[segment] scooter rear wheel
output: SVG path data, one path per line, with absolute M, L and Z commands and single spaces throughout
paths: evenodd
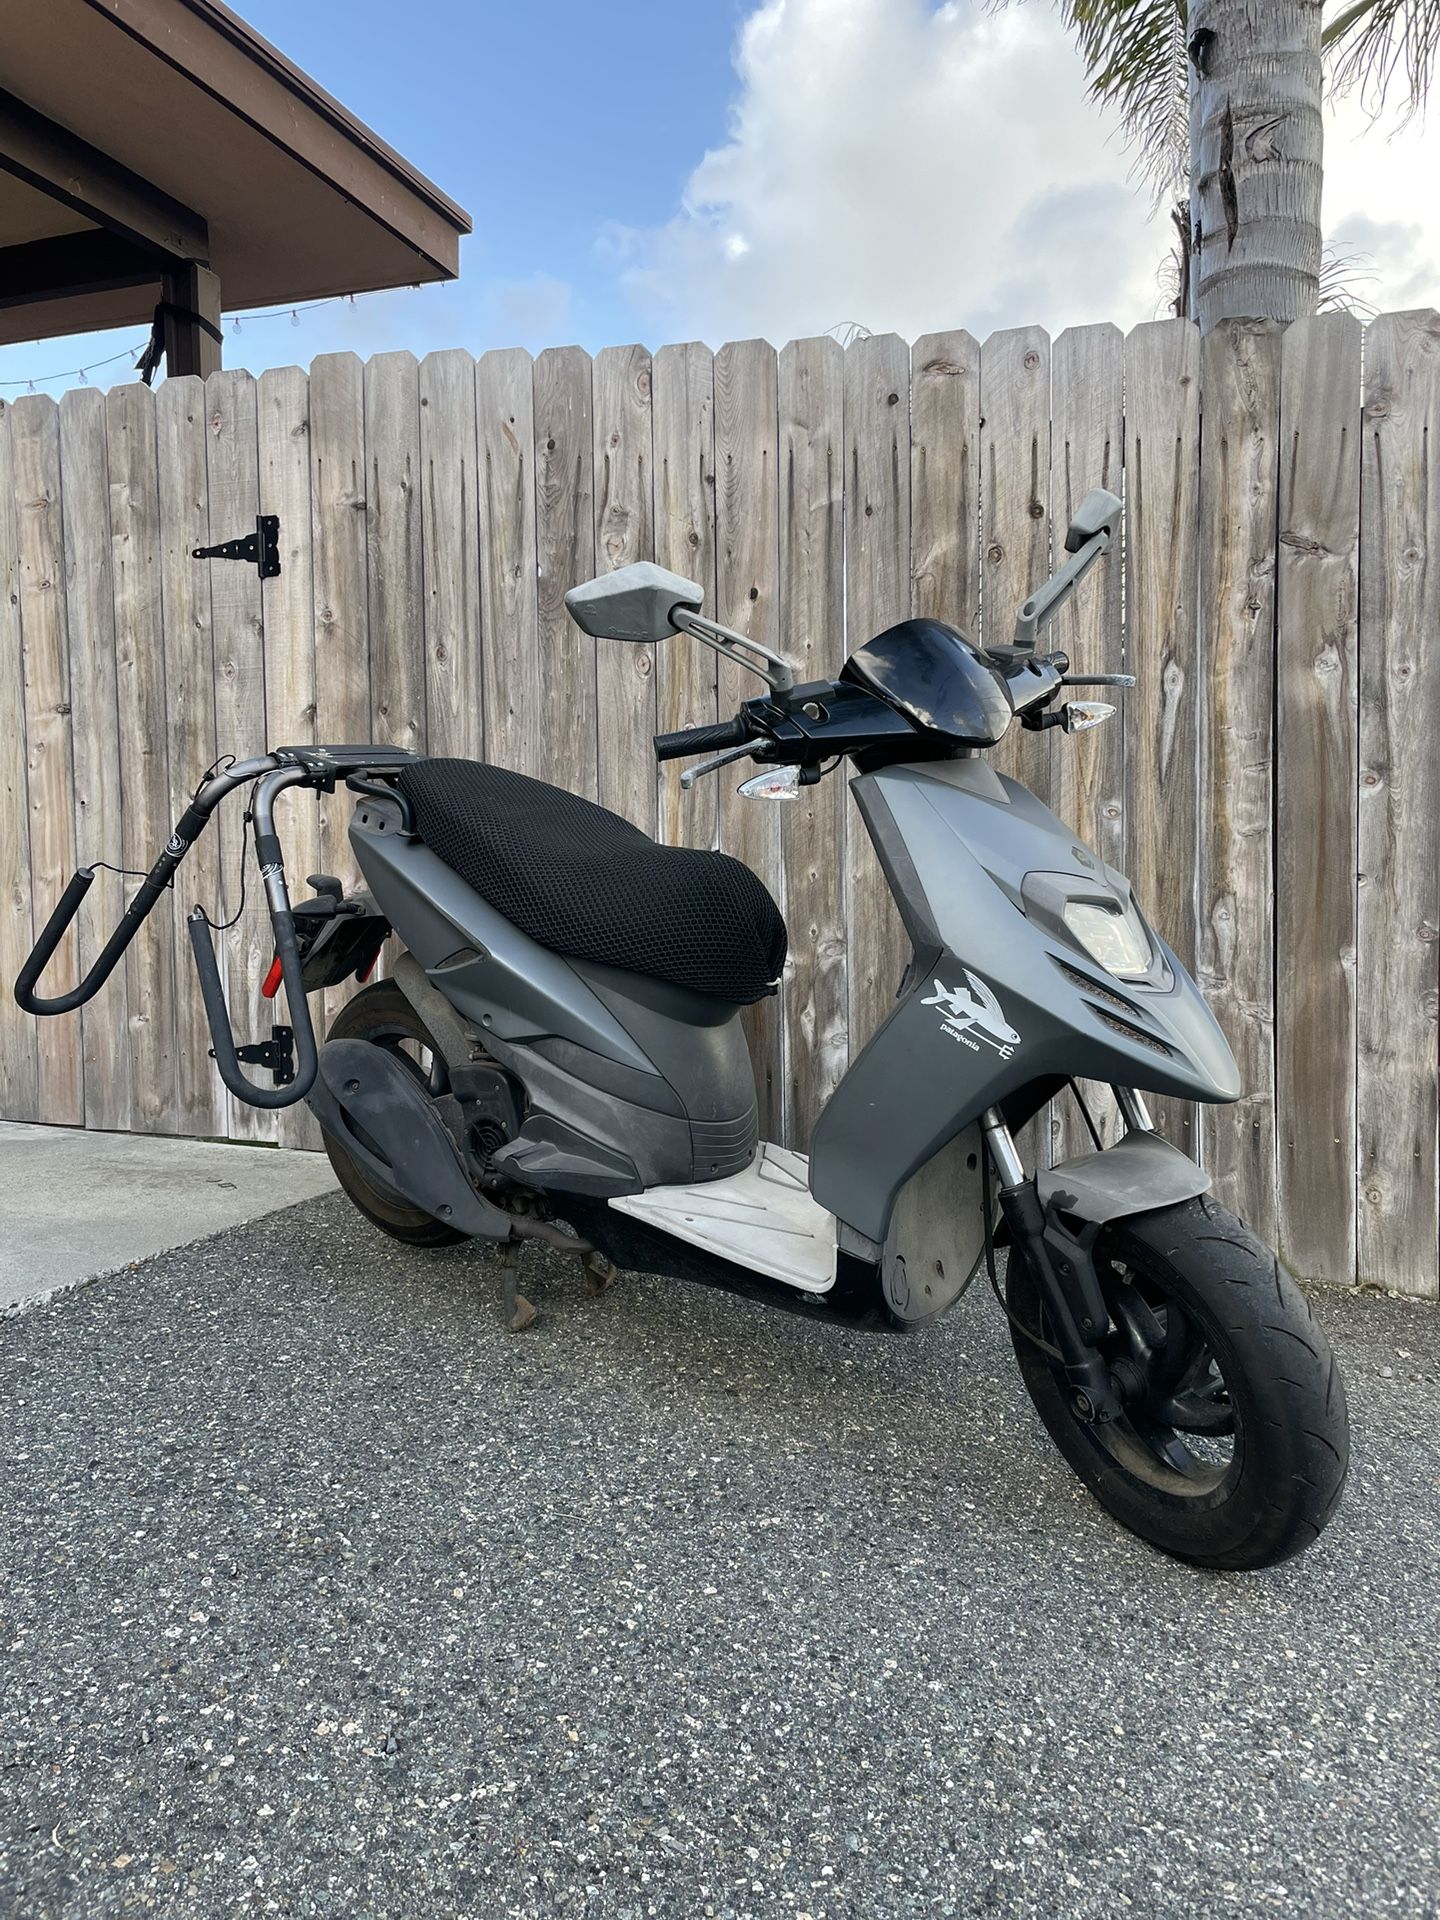
M 1251 1570 L 1281 1562 L 1314 1542 L 1339 1503 L 1348 1465 L 1348 1416 L 1344 1387 L 1330 1347 L 1301 1291 L 1257 1237 L 1208 1196 L 1115 1223 L 1102 1230 L 1094 1250 L 1095 1268 L 1112 1320 L 1101 1350 L 1126 1391 L 1123 1417 L 1102 1425 L 1075 1414 L 1062 1365 L 1012 1324 L 1012 1338 L 1024 1383 L 1054 1442 L 1103 1507 L 1131 1532 L 1178 1559 L 1223 1570 Z M 1005 1289 L 1014 1320 L 1048 1342 L 1051 1331 L 1028 1263 L 1012 1253 Z
M 328 1031 L 326 1039 L 359 1039 L 384 1048 L 400 1060 L 430 1092 L 445 1091 L 444 1065 L 433 1039 L 402 991 L 389 980 L 372 983 L 344 1005 Z M 322 1128 L 322 1141 L 338 1182 L 350 1200 L 371 1223 L 390 1236 L 413 1246 L 434 1247 L 453 1245 L 468 1237 L 370 1181 L 341 1143 Z

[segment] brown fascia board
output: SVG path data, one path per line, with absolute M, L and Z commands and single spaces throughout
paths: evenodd
M 86 0 L 86 4 L 177 70 L 369 214 L 449 278 L 458 275 L 459 238 L 473 229 L 469 215 L 219 0 Z

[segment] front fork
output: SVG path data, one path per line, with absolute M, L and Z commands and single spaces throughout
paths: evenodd
M 1065 1371 L 1075 1414 L 1081 1419 L 1107 1424 L 1123 1411 L 1117 1384 L 1096 1343 L 1109 1327 L 1109 1315 L 1094 1268 L 1093 1249 L 1100 1227 L 1087 1221 L 1074 1231 L 1061 1220 L 1069 1195 L 1056 1193 L 1048 1205 L 1042 1203 L 1033 1180 L 1027 1178 L 1011 1133 L 998 1107 L 983 1112 L 980 1125 L 1000 1183 L 1000 1204 L 1014 1248 L 1021 1250 L 1031 1265 Z M 1116 1087 L 1116 1099 L 1129 1129 L 1150 1132 L 1152 1123 L 1142 1098 L 1131 1089 Z

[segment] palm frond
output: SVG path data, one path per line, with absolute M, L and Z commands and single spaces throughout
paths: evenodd
M 1424 106 L 1440 45 L 1440 0 L 1355 0 L 1325 26 L 1322 43 L 1331 66 L 1331 86 L 1337 94 L 1358 90 L 1364 103 L 1375 113 L 1385 106 L 1397 82 L 1404 84 L 1403 118 L 1408 118 Z
M 1117 110 L 1140 172 L 1154 187 L 1157 204 L 1181 192 L 1188 173 L 1188 104 L 1185 0 L 1059 0 L 1059 13 L 1074 36 L 1086 67 L 1092 97 Z
M 1373 318 L 1379 309 L 1361 291 L 1362 284 L 1377 285 L 1378 280 L 1368 256 L 1362 252 L 1346 252 L 1327 246 L 1323 249 L 1319 277 L 1317 312 L 1345 312 L 1354 314 L 1362 320 Z

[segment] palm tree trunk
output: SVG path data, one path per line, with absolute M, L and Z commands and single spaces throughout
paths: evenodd
M 1192 310 L 1204 333 L 1229 318 L 1259 318 L 1288 322 L 1315 311 L 1322 244 L 1321 6 L 1318 0 L 1193 0 L 1189 10 Z

